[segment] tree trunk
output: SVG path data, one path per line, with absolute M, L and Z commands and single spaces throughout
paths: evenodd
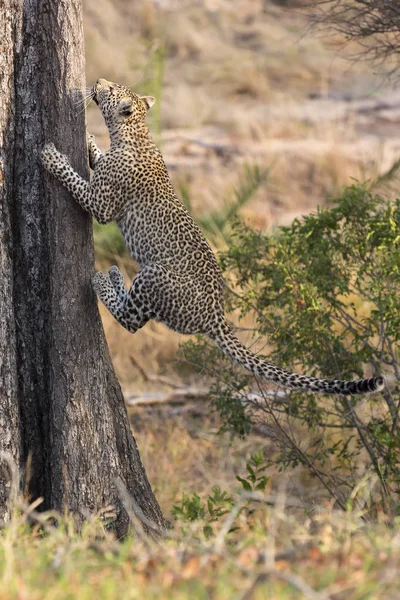
M 0 525 L 10 519 L 10 507 L 8 503 L 11 486 L 11 471 L 6 457 L 18 464 L 20 459 L 20 437 L 17 378 L 16 339 L 13 303 L 12 231 L 10 210 L 12 197 L 13 162 L 11 158 L 14 152 L 14 123 L 12 117 L 12 107 L 15 101 L 13 80 L 14 60 L 13 43 L 8 43 L 12 38 L 18 17 L 9 3 L 0 19 L 0 286 L 0 444 Z
M 161 529 L 165 529 L 165 521 L 149 485 L 130 427 L 122 394 L 111 364 L 91 283 L 94 269 L 91 221 L 58 183 L 46 175 L 40 163 L 40 152 L 45 142 L 53 141 L 59 150 L 67 155 L 78 172 L 88 178 L 84 111 L 76 105 L 84 85 L 83 38 L 80 0 L 5 0 L 10 10 L 0 15 L 0 20 L 17 19 L 18 28 L 7 27 L 5 45 L 15 50 L 14 85 L 17 96 L 9 98 L 8 117 L 0 122 L 0 129 L 10 138 L 8 154 L 4 151 L 10 176 L 6 184 L 5 211 L 11 200 L 14 280 L 14 319 L 10 318 L 9 337 L 16 322 L 17 360 L 12 355 L 10 361 L 17 362 L 22 464 L 30 463 L 26 486 L 32 499 L 42 496 L 44 508 L 68 509 L 81 519 L 118 499 L 116 478 L 120 479 L 142 515 Z M 121 536 L 128 530 L 128 515 L 118 502 L 115 532 Z M 0 298 L 0 315 L 13 309 L 6 296 Z M 9 380 L 7 396 L 12 400 L 15 390 Z M 2 242 L 3 220 L 0 229 L 0 250 Z M 6 263 L 6 277 L 11 269 Z

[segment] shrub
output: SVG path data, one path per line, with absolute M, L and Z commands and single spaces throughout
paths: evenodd
M 201 521 L 203 533 L 207 540 L 215 534 L 211 523 L 218 522 L 221 518 L 231 512 L 235 504 L 235 499 L 226 491 L 222 491 L 218 485 L 212 487 L 212 492 L 204 503 L 196 492 L 192 496 L 184 493 L 181 501 L 172 507 L 172 516 L 177 521 L 188 522 Z M 246 463 L 246 475 L 235 477 L 241 486 L 236 498 L 237 510 L 233 513 L 232 526 L 229 530 L 230 534 L 240 528 L 234 523 L 240 513 L 245 510 L 248 517 L 254 513 L 258 498 L 254 497 L 245 498 L 245 502 L 240 500 L 241 493 L 255 493 L 265 491 L 270 478 L 263 473 L 269 465 L 262 451 L 251 454 Z
M 214 353 L 202 367 L 214 372 L 213 400 L 223 419 L 225 430 L 245 435 L 251 423 L 260 422 L 277 448 L 270 461 L 283 470 L 305 465 L 343 509 L 349 501 L 357 501 L 358 505 L 375 509 L 380 506 L 392 514 L 398 513 L 400 472 L 399 450 L 400 432 L 399 414 L 400 264 L 400 200 L 390 201 L 372 193 L 366 186 L 354 185 L 345 189 L 329 208 L 320 208 L 316 213 L 296 220 L 288 227 L 279 227 L 273 235 L 251 231 L 238 221 L 230 250 L 221 257 L 221 266 L 240 291 L 229 295 L 230 308 L 239 310 L 242 316 L 252 312 L 255 322 L 255 334 L 266 336 L 272 348 L 269 358 L 271 362 L 315 376 L 338 378 L 353 378 L 384 373 L 389 384 L 383 393 L 360 398 L 337 396 L 324 397 L 300 392 L 273 394 L 253 378 L 249 378 L 258 389 L 258 394 L 250 396 L 241 374 L 222 357 L 216 361 Z M 235 385 L 235 373 L 239 373 L 241 385 Z

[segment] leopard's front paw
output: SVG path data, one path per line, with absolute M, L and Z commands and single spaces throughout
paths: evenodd
M 67 157 L 62 154 L 58 151 L 53 143 L 47 143 L 44 147 L 41 153 L 41 157 L 42 163 L 46 170 L 53 174 L 53 175 L 57 175 L 62 167 L 68 165 L 68 161 Z
M 102 155 L 101 151 L 98 148 L 95 141 L 95 137 L 87 132 L 86 134 L 87 138 L 87 144 L 89 160 L 90 169 L 94 170 L 98 162 Z
M 95 145 L 95 136 L 92 134 L 88 134 L 90 133 L 86 132 L 87 144 L 89 148 L 92 144 Z

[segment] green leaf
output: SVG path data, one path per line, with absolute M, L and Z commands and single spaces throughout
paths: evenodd
M 252 487 L 250 483 L 245 479 L 239 476 L 236 476 L 236 479 L 240 482 L 242 486 L 245 491 L 252 491 Z

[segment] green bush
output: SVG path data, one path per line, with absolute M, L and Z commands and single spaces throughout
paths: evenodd
M 221 257 L 221 266 L 237 290 L 228 296 L 230 309 L 239 309 L 242 316 L 252 312 L 255 322 L 255 334 L 267 337 L 271 350 L 269 359 L 276 364 L 315 376 L 338 378 L 354 378 L 370 375 L 385 374 L 388 385 L 383 393 L 365 397 L 321 396 L 297 392 L 274 395 L 252 377 L 246 380 L 258 388 L 257 402 L 243 383 L 242 373 L 214 354 L 201 366 L 214 372 L 213 400 L 224 421 L 224 429 L 243 436 L 254 421 L 262 424 L 277 448 L 270 461 L 285 469 L 305 465 L 343 509 L 352 500 L 365 509 L 381 507 L 392 514 L 399 513 L 400 456 L 399 389 L 400 374 L 399 353 L 400 324 L 400 200 L 390 201 L 372 193 L 366 186 L 354 185 L 345 189 L 340 197 L 334 200 L 331 208 L 320 208 L 316 213 L 296 220 L 288 227 L 280 227 L 271 235 L 255 232 L 237 222 L 229 251 Z M 238 374 L 241 385 L 237 387 L 235 378 Z M 203 348 L 199 355 L 206 356 Z
M 216 522 L 223 516 L 230 512 L 234 504 L 233 498 L 225 491 L 221 491 L 219 486 L 212 487 L 212 494 L 208 495 L 207 502 L 202 502 L 201 498 L 195 492 L 192 497 L 188 494 L 184 494 L 180 503 L 173 506 L 172 511 L 172 515 L 175 520 L 180 520 L 186 522 L 203 521 L 203 532 L 206 539 L 210 538 L 213 534 L 212 523 Z
M 218 521 L 224 516 L 231 512 L 237 503 L 237 510 L 233 513 L 232 526 L 229 530 L 230 534 L 240 528 L 234 523 L 240 513 L 245 510 L 248 517 L 255 512 L 254 504 L 257 504 L 258 497 L 247 497 L 246 494 L 264 492 L 269 481 L 269 477 L 262 473 L 270 466 L 261 450 L 251 455 L 246 464 L 246 475 L 235 477 L 242 487 L 236 491 L 237 500 L 226 491 L 222 491 L 219 486 L 214 486 L 205 503 L 196 492 L 192 496 L 184 493 L 181 501 L 172 507 L 172 516 L 176 521 L 189 522 L 200 521 L 203 525 L 203 534 L 207 540 L 214 535 L 212 524 Z M 246 497 L 242 500 L 240 496 L 244 493 Z

